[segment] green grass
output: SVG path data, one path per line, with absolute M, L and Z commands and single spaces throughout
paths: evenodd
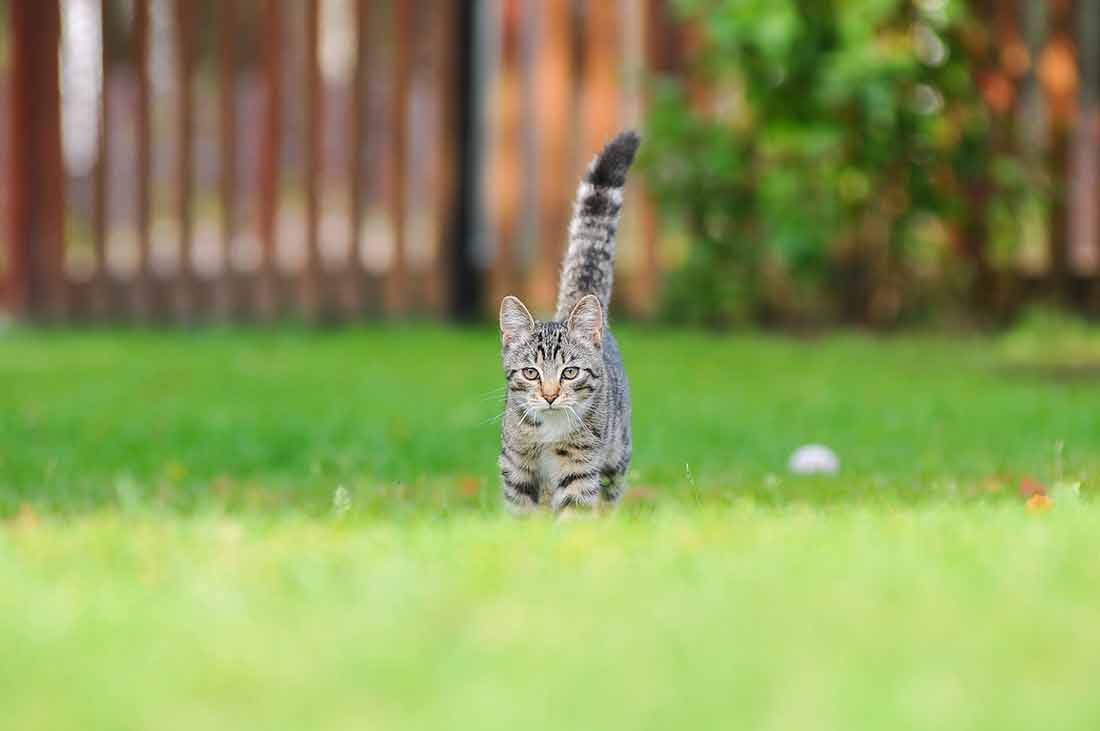
M 0 700 L 4 729 L 525 728 L 1015 729 L 1100 727 L 1100 696 L 1094 687 L 1100 642 L 1100 382 L 1075 354 L 1071 372 L 1051 368 L 1057 348 L 1042 348 L 1043 368 L 1031 368 L 999 341 L 839 336 L 814 341 L 625 330 L 621 337 L 635 394 L 634 493 L 611 519 L 559 526 L 545 520 L 513 521 L 499 511 L 494 473 L 500 384 L 494 335 L 488 330 L 450 331 L 419 326 L 342 332 L 10 333 L 0 336 Z M 812 440 L 832 445 L 844 464 L 836 477 L 799 479 L 785 473 L 790 450 Z M 1052 487 L 1053 507 L 1027 511 L 1015 485 L 1026 474 Z M 351 503 L 332 508 L 339 486 Z

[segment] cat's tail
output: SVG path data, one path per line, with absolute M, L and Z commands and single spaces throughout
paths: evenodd
M 566 319 L 579 299 L 590 293 L 597 296 L 606 314 L 611 294 L 616 231 L 619 221 L 626 175 L 640 143 L 640 138 L 635 131 L 624 131 L 617 135 L 591 162 L 578 188 L 569 230 L 569 243 L 562 265 L 555 319 L 562 320 Z

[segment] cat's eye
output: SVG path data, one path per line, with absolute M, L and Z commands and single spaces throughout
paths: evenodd
M 569 366 L 562 370 L 561 375 L 562 380 L 570 380 L 576 378 L 579 374 L 579 369 L 573 366 Z
M 539 379 L 539 373 L 537 369 L 533 368 L 525 368 L 521 371 L 523 375 L 526 379 L 534 381 Z

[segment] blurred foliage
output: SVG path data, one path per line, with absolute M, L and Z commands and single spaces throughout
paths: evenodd
M 790 325 L 842 321 L 884 326 L 929 315 L 966 299 L 985 260 L 986 210 L 1014 210 L 1013 196 L 1026 185 L 1017 163 L 995 154 L 991 125 L 964 51 L 964 40 L 977 22 L 960 2 L 895 0 L 678 0 L 677 9 L 700 37 L 690 50 L 691 72 L 685 80 L 655 79 L 647 155 L 651 181 L 664 211 L 686 228 L 692 244 L 681 269 L 668 280 L 665 309 L 672 319 L 727 326 L 759 321 Z M 1000 198 L 981 201 L 980 212 L 967 203 L 987 192 L 992 181 Z

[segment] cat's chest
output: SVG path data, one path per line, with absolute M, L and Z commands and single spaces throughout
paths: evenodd
M 554 444 L 564 441 L 572 434 L 576 421 L 569 412 L 562 410 L 548 410 L 540 413 L 540 424 L 536 431 L 538 441 L 544 445 Z
M 552 480 L 563 473 L 569 471 L 575 460 L 567 449 L 554 445 L 547 445 L 538 456 L 537 470 L 541 477 Z
M 537 461 L 537 471 L 544 480 L 554 480 L 558 475 L 568 471 L 575 459 L 566 445 L 574 431 L 575 419 L 571 419 L 567 412 L 548 411 L 542 413 L 537 433 L 537 437 L 541 447 Z
M 556 484 L 561 475 L 567 472 L 567 466 L 563 458 L 559 456 L 554 448 L 547 448 L 539 455 L 536 471 L 540 488 L 540 495 L 539 502 L 543 504 L 549 504 Z

